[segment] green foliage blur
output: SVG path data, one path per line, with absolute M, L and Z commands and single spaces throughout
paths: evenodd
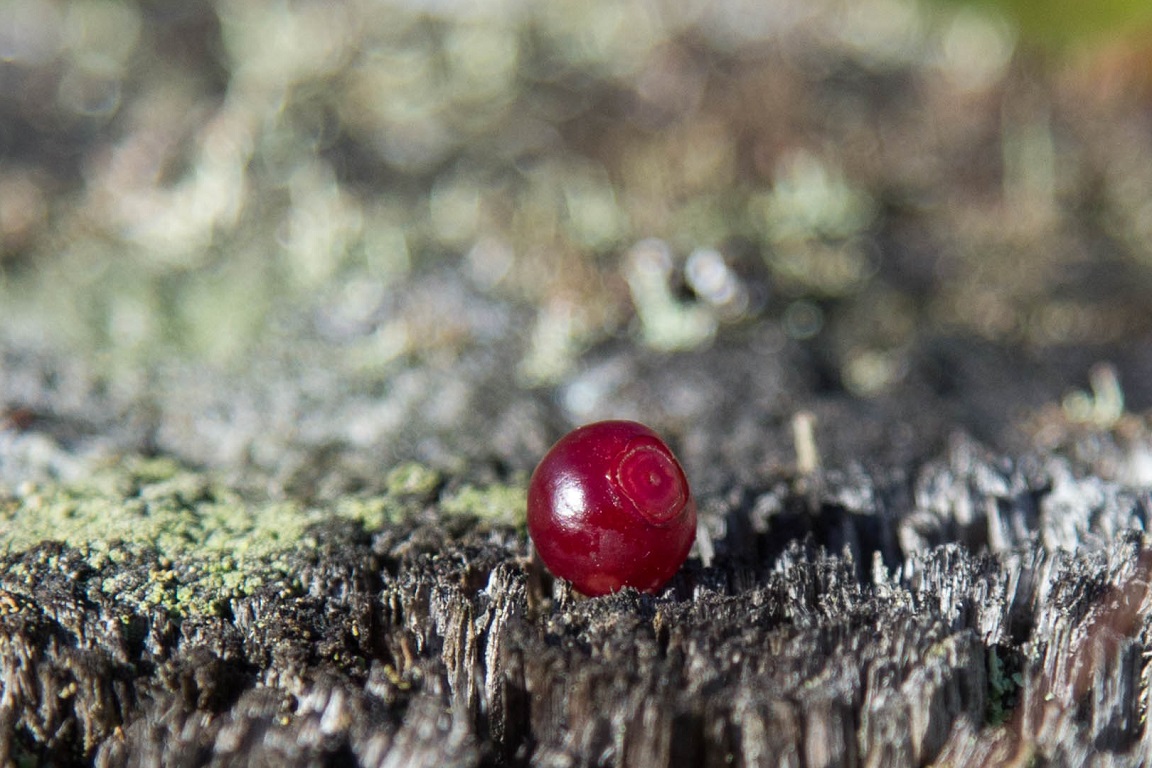
M 1144 0 L 935 0 L 944 5 L 973 6 L 1005 16 L 1018 28 L 1025 43 L 1055 52 L 1067 51 L 1072 48 L 1089 48 L 1123 37 L 1141 38 L 1152 45 L 1152 4 Z

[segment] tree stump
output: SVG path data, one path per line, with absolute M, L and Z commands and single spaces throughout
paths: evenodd
M 702 547 L 663 593 L 583 598 L 534 563 L 516 508 L 450 513 L 452 492 L 446 484 L 400 486 L 384 497 L 339 498 L 310 507 L 286 502 L 249 503 L 168 462 L 143 462 L 104 486 L 52 493 L 30 486 L 4 500 L 5 530 L 35 537 L 43 524 L 57 525 L 61 541 L 9 542 L 0 577 L 4 752 L 8 760 L 58 765 L 416 765 L 833 766 L 844 765 L 1137 764 L 1148 751 L 1148 587 L 1152 554 L 1142 543 L 1149 502 L 1147 491 L 1077 473 L 1069 460 L 1053 454 L 1015 462 L 958 439 L 941 457 L 893 474 L 824 472 L 702 499 Z M 281 543 L 240 545 L 277 527 L 287 534 Z M 84 541 L 90 523 L 111 529 L 109 539 Z
M 1152 437 L 1152 155 L 1146 0 L 1094 5 L 885 0 L 433 2 L 0 0 L 0 764 L 22 766 L 359 766 L 366 768 L 785 766 L 1141 766 L 1149 763 Z M 584 598 L 539 565 L 525 530 L 525 487 L 536 461 L 569 428 L 610 417 L 643 421 L 669 440 L 696 493 L 700 528 L 690 559 L 662 592 Z

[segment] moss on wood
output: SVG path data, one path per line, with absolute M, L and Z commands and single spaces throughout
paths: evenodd
M 342 498 L 323 506 L 247 501 L 217 489 L 208 477 L 165 462 L 128 460 L 83 486 L 30 486 L 5 501 L 4 554 L 0 567 L 0 677 L 5 691 L 0 752 L 35 764 L 190 765 L 233 763 L 403 765 L 854 765 L 984 764 L 1032 757 L 1067 765 L 1105 754 L 1118 764 L 1136 761 L 1152 740 L 1146 721 L 1150 555 L 1123 495 L 1087 479 L 1059 488 L 1063 459 L 1017 465 L 963 446 L 917 471 L 918 505 L 909 508 L 880 476 L 829 474 L 798 498 L 787 484 L 703 504 L 709 524 L 721 531 L 710 567 L 694 557 L 663 594 L 582 599 L 533 565 L 522 529 L 501 521 L 514 512 L 517 486 L 451 488 L 412 466 L 396 472 L 396 496 Z M 1071 525 L 1085 533 L 1118 531 L 1076 555 L 1041 543 L 1045 530 Z M 985 555 L 954 544 L 928 542 L 934 528 L 985 539 Z M 834 552 L 818 545 L 816 537 L 843 542 Z M 1076 492 L 1097 506 L 1069 504 Z

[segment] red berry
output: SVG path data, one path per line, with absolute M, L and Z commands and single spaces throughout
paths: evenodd
M 663 587 L 681 567 L 696 537 L 696 508 L 683 470 L 666 444 L 646 426 L 630 421 L 604 421 L 583 426 L 567 434 L 550 449 L 531 476 L 528 493 L 528 529 L 543 562 L 556 576 L 572 581 L 577 590 L 589 596 L 608 594 L 627 586 L 651 593 Z

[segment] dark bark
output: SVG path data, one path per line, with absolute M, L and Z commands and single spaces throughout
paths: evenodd
M 58 765 L 363 765 L 368 766 L 577 765 L 674 766 L 845 765 L 1138 764 L 1152 743 L 1147 724 L 1148 585 L 1152 555 L 1141 542 L 1148 493 L 1092 478 L 1073 478 L 1062 458 L 1013 463 L 962 441 L 944 460 L 923 465 L 904 481 L 859 472 L 803 479 L 704 502 L 716 558 L 707 566 L 694 557 L 663 594 L 581 599 L 531 563 L 522 533 L 480 522 L 446 525 L 436 507 L 375 533 L 335 522 L 314 527 L 315 547 L 294 556 L 292 573 L 225 602 L 215 616 L 135 612 L 99 586 L 108 578 L 161 567 L 148 550 L 98 570 L 71 547 L 49 544 L 6 556 L 1 580 L 3 685 L 0 748 L 11 759 Z M 1074 539 L 1083 545 L 1075 554 L 1060 548 Z

